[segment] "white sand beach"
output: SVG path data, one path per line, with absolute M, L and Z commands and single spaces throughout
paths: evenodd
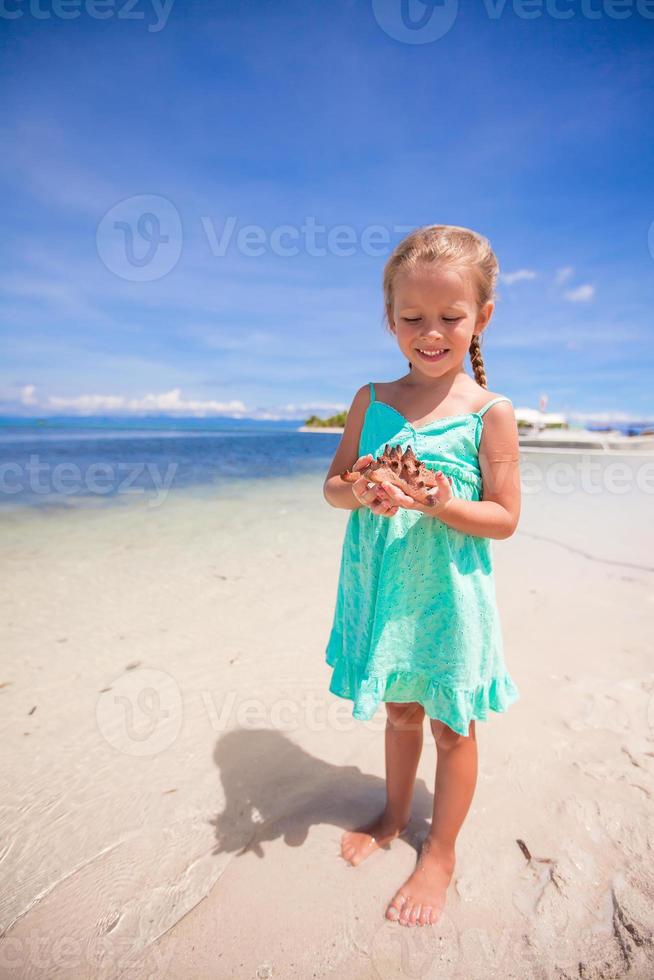
M 654 545 L 653 495 L 644 482 L 627 492 L 524 493 L 520 527 L 512 538 L 492 544 L 508 668 L 522 696 L 506 713 L 478 722 L 479 778 L 472 806 L 459 838 L 457 865 L 442 918 L 435 927 L 410 929 L 384 919 L 386 904 L 413 867 L 431 812 L 436 751 L 427 724 L 410 832 L 354 869 L 339 857 L 340 834 L 374 814 L 384 802 L 384 709 L 369 723 L 352 719 L 350 703 L 331 694 L 324 650 L 331 622 L 346 512 L 331 509 L 322 498 L 320 476 L 253 484 L 219 493 L 172 494 L 155 509 L 145 501 L 3 517 L 1 699 L 4 760 L 1 790 L 2 886 L 0 976 L 30 980 L 265 977 L 419 978 L 648 978 L 654 976 L 654 864 L 650 823 L 654 782 Z

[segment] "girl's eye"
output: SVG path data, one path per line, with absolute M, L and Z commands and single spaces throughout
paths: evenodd
M 459 321 L 462 317 L 442 317 L 443 320 L 448 323 L 454 323 Z M 403 317 L 402 319 L 406 322 L 412 323 L 419 322 L 421 318 L 411 318 Z

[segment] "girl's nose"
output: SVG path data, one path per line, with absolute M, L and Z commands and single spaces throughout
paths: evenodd
M 425 336 L 428 336 L 429 338 L 444 339 L 440 331 L 440 324 L 436 320 L 433 324 L 427 323 L 423 325 L 423 329 L 425 332 Z

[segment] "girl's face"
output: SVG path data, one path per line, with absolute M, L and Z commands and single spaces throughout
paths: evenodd
M 457 373 L 467 355 L 473 334 L 480 334 L 487 324 L 493 311 L 493 303 L 489 302 L 478 311 L 473 278 L 469 271 L 442 263 L 422 264 L 416 270 L 399 272 L 393 283 L 393 305 L 389 312 L 390 324 L 403 354 L 419 372 L 431 378 L 440 377 L 453 371 Z M 430 352 L 443 352 L 430 356 Z

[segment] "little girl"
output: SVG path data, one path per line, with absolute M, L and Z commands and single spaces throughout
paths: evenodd
M 479 340 L 491 317 L 499 264 L 486 238 L 466 228 L 436 225 L 419 228 L 400 242 L 385 265 L 383 281 L 386 321 L 410 367 L 397 381 L 361 386 L 354 396 L 340 443 L 324 483 L 324 496 L 331 506 L 351 510 L 345 531 L 333 625 L 326 649 L 326 661 L 333 669 L 329 691 L 353 702 L 353 718 L 370 720 L 381 702 L 385 703 L 386 806 L 372 821 L 342 835 L 341 854 L 353 866 L 403 833 L 409 822 L 413 789 L 423 741 L 423 721 L 426 713 L 438 749 L 432 824 L 415 869 L 389 902 L 385 916 L 407 925 L 436 923 L 455 867 L 455 842 L 474 795 L 477 772 L 476 720 L 487 720 L 489 710 L 502 713 L 520 694 L 505 666 L 489 539 L 506 539 L 515 532 L 520 512 L 519 440 L 513 405 L 504 395 L 489 396 Z M 433 505 L 418 502 L 390 484 L 377 484 L 362 478 L 350 484 L 339 477 L 346 470 L 360 470 L 387 446 L 412 447 L 415 455 L 437 474 Z M 463 367 L 469 353 L 475 380 Z

